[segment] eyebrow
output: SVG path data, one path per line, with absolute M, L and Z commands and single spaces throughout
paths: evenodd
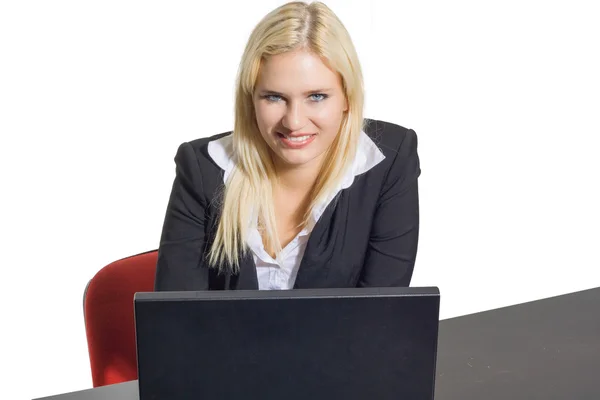
M 303 93 L 305 95 L 320 93 L 330 92 L 334 90 L 335 89 L 329 88 L 324 88 L 320 89 L 317 89 L 308 91 Z M 258 91 L 262 94 L 274 95 L 285 96 L 282 93 L 270 90 L 260 90 Z

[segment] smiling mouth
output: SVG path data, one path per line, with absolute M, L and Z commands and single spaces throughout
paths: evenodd
M 285 139 L 295 143 L 302 143 L 307 141 L 317 134 L 295 135 L 297 136 L 286 135 L 279 132 L 278 131 L 278 136 Z
M 293 135 L 285 135 L 279 132 L 277 134 L 279 142 L 283 147 L 288 149 L 295 150 L 299 150 L 307 148 L 316 138 L 317 134 L 300 133 Z

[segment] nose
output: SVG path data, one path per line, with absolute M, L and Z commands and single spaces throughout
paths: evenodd
M 302 104 L 296 103 L 290 103 L 287 109 L 282 122 L 285 128 L 289 129 L 291 131 L 298 131 L 306 125 L 306 116 Z

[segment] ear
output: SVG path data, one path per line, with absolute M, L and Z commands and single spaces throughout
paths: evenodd
M 346 96 L 344 102 L 344 107 L 343 111 L 346 112 L 347 112 L 349 107 L 348 102 L 348 100 Z

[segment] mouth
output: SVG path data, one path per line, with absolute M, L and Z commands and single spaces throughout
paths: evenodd
M 304 134 L 306 133 L 291 135 L 287 135 L 277 132 L 277 135 L 281 141 L 286 147 L 298 149 L 304 147 L 314 140 L 317 134 Z
M 284 138 L 291 141 L 300 143 L 308 140 L 312 137 L 316 135 L 317 134 L 305 134 L 287 135 L 277 132 L 277 133 L 280 138 Z

